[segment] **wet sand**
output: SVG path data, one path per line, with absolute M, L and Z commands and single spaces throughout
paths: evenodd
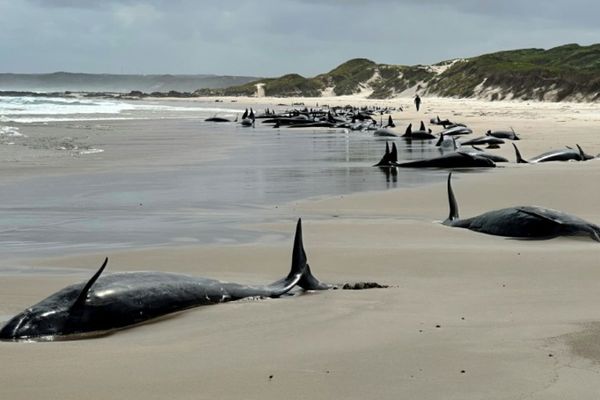
M 173 246 L 150 249 L 125 248 L 110 255 L 109 270 L 154 270 L 180 272 L 248 283 L 271 282 L 288 273 L 293 227 L 296 216 L 303 216 L 305 245 L 313 273 L 326 282 L 376 281 L 392 286 L 387 289 L 309 293 L 282 299 L 236 302 L 192 310 L 167 319 L 93 340 L 49 343 L 0 343 L 0 352 L 5 368 L 0 378 L 0 397 L 14 399 L 45 398 L 114 397 L 149 399 L 175 398 L 307 398 L 534 399 L 595 398 L 600 388 L 597 350 L 600 295 L 600 244 L 585 238 L 563 238 L 539 241 L 510 240 L 440 225 L 448 212 L 445 184 L 441 182 L 419 187 L 294 201 L 279 207 L 280 216 L 274 221 L 246 226 L 261 233 L 262 240 L 249 244 Z M 568 212 L 600 224 L 600 187 L 595 184 L 600 168 L 599 160 L 584 163 L 554 163 L 543 165 L 512 165 L 479 174 L 455 174 L 454 186 L 462 217 L 510 205 L 539 205 Z M 578 142 L 591 154 L 600 152 L 597 106 L 570 104 L 487 103 L 456 100 L 424 99 L 427 120 L 436 114 L 465 122 L 479 131 L 513 125 L 522 136 L 521 151 L 528 156 Z M 69 283 L 85 279 L 100 263 L 105 254 L 89 252 L 53 258 L 19 259 L 19 265 L 30 267 L 35 272 L 5 271 L 0 282 L 1 314 L 6 318 Z M 419 115 L 410 109 L 397 115 L 397 121 L 418 121 Z M 67 172 L 75 167 L 65 160 L 58 162 Z M 508 145 L 499 152 L 513 159 Z M 332 100 L 316 99 L 321 104 Z M 43 272 L 56 268 L 58 273 Z

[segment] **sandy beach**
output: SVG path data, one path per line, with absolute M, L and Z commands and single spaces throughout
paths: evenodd
M 159 321 L 90 340 L 43 343 L 0 343 L 0 357 L 4 366 L 0 379 L 0 399 L 33 399 L 120 398 L 131 399 L 405 399 L 596 399 L 600 390 L 600 244 L 587 238 L 560 238 L 548 240 L 511 240 L 441 225 L 448 214 L 446 187 L 442 178 L 437 183 L 343 195 L 300 198 L 278 205 L 268 219 L 258 218 L 243 228 L 256 232 L 260 240 L 230 244 L 174 244 L 149 248 L 127 246 L 111 251 L 85 251 L 49 257 L 10 257 L 0 261 L 0 318 L 2 322 L 64 286 L 88 278 L 107 254 L 110 258 L 108 272 L 146 270 L 178 272 L 236 282 L 268 283 L 288 274 L 295 219 L 303 218 L 305 247 L 313 273 L 324 282 L 376 281 L 390 288 L 358 291 L 338 290 L 301 294 L 279 299 L 241 301 L 190 310 Z M 83 157 L 47 150 L 0 148 L 0 185 L 77 173 L 121 173 L 182 168 L 232 156 L 252 138 L 192 135 L 193 127 L 172 132 L 167 144 L 163 134 L 140 122 L 138 130 L 120 129 L 118 121 L 102 132 L 95 129 L 72 129 L 68 136 L 75 142 L 105 151 Z M 406 125 L 438 116 L 466 123 L 478 135 L 489 129 L 515 129 L 523 139 L 517 145 L 527 158 L 548 150 L 580 144 L 588 154 L 600 154 L 600 105 L 584 103 L 492 102 L 425 97 L 421 112 L 415 112 L 411 98 L 380 100 L 342 97 L 309 99 L 239 98 L 234 106 L 260 108 L 303 101 L 306 106 L 355 104 L 406 107 L 393 115 L 400 133 Z M 600 186 L 596 185 L 600 161 L 515 165 L 512 146 L 507 144 L 495 152 L 509 158 L 511 164 L 479 173 L 455 173 L 453 183 L 462 216 L 468 217 L 492 209 L 518 205 L 537 205 L 564 211 L 600 225 Z M 57 137 L 65 133 L 39 126 L 21 129 L 32 137 Z M 178 105 L 182 100 L 165 100 Z

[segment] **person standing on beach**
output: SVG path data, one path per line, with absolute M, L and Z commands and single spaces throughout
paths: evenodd
M 417 112 L 418 111 L 419 111 L 420 106 L 421 102 L 421 99 L 417 93 L 415 96 L 414 102 L 416 107 Z

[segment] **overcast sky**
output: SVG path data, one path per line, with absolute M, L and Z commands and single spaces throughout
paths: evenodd
M 260 76 L 278 76 L 293 71 L 309 77 L 328 70 L 351 58 L 364 57 L 380 63 L 401 64 L 428 64 L 452 58 L 467 57 L 500 50 L 530 47 L 546 48 L 568 43 L 590 44 L 600 41 L 600 1 L 596 0 L 339 0 L 12 0 L 0 0 L 0 72 L 51 72 L 58 71 L 104 73 L 159 73 L 186 74 L 205 73 Z

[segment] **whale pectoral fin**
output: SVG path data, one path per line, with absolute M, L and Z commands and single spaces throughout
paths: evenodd
M 520 212 L 539 218 L 550 222 L 562 225 L 564 224 L 564 222 L 558 218 L 547 215 L 541 212 L 536 211 L 531 209 L 526 209 L 522 207 L 517 207 L 516 209 Z
M 78 307 L 84 305 L 89 291 L 93 285 L 101 275 L 106 266 L 108 261 L 108 257 L 106 257 L 104 262 L 99 269 L 85 285 L 77 298 L 71 307 L 71 308 Z

